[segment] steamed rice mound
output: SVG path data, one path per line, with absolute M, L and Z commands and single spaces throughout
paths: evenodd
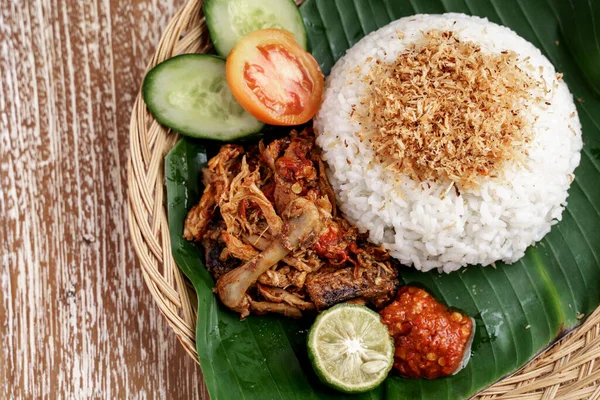
M 418 15 L 400 19 L 368 35 L 351 48 L 336 64 L 326 82 L 323 105 L 314 120 L 315 130 L 341 210 L 361 231 L 369 231 L 370 240 L 383 245 L 401 262 L 424 271 L 436 268 L 449 272 L 469 264 L 487 265 L 499 260 L 511 263 L 522 257 L 527 247 L 542 239 L 561 218 L 574 170 L 579 163 L 582 145 L 580 124 L 572 96 L 560 76 L 539 50 L 507 28 L 489 22 L 485 19 L 458 14 Z M 526 73 L 528 81 L 537 83 L 527 87 L 520 104 L 514 106 L 516 115 L 520 112 L 518 129 L 510 133 L 515 139 L 505 147 L 512 152 L 480 175 L 459 176 L 437 172 L 462 171 L 451 158 L 452 151 L 437 160 L 425 159 L 427 154 L 440 154 L 439 150 L 423 147 L 424 160 L 419 167 L 406 169 L 401 157 L 393 155 L 404 149 L 408 139 L 423 132 L 420 126 L 413 132 L 397 128 L 406 122 L 404 113 L 385 114 L 375 102 L 373 73 L 381 65 L 393 65 L 404 55 L 427 45 L 427 33 L 433 31 L 448 34 L 462 44 L 466 42 L 478 48 L 483 55 L 500 56 L 510 54 L 515 68 Z M 466 140 L 463 132 L 458 136 L 458 125 L 450 123 L 448 129 L 438 135 L 437 145 L 446 148 L 446 135 Z M 484 138 L 506 134 L 507 128 L 494 132 L 489 124 L 473 134 Z M 412 151 L 410 160 L 415 166 L 419 161 L 419 152 Z M 423 94 L 419 92 L 420 99 L 403 99 L 404 105 L 423 100 Z M 389 120 L 382 120 L 380 115 L 392 115 Z M 405 89 L 397 95 L 411 93 Z M 392 145 L 385 146 L 382 137 Z M 427 165 L 436 165 L 429 172 Z M 434 98 L 428 105 L 437 104 Z M 435 117 L 443 121 L 443 115 Z

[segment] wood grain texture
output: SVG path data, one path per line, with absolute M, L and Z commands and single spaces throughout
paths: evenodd
M 0 399 L 52 398 L 169 399 L 208 398 L 198 367 L 182 348 L 156 306 L 144 283 L 128 238 L 126 192 L 129 117 L 144 70 L 167 23 L 184 0 L 1 0 L 0 5 L 0 203 Z

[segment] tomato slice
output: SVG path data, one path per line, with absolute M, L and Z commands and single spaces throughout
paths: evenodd
M 316 60 L 295 41 L 293 34 L 284 30 L 272 28 L 253 32 L 241 39 L 228 56 L 226 64 L 226 75 L 229 86 L 236 100 L 252 115 L 263 122 L 273 125 L 297 125 L 309 121 L 316 113 L 321 103 L 324 79 Z

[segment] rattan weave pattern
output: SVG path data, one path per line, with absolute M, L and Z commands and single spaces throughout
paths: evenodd
M 164 128 L 153 119 L 139 94 L 133 109 L 130 126 L 130 159 L 128 175 L 129 222 L 131 237 L 146 282 L 161 311 L 189 354 L 197 361 L 195 345 L 196 305 L 195 293 L 172 259 L 164 199 L 164 156 L 178 139 L 177 135 Z M 481 399 L 530 400 L 539 399 L 600 399 L 600 308 L 581 326 L 561 340 L 521 370 L 497 383 L 475 397 Z M 155 53 L 148 65 L 148 70 L 160 62 L 175 55 L 185 53 L 212 53 L 212 46 L 201 12 L 202 0 L 190 0 L 175 16 L 166 29 Z

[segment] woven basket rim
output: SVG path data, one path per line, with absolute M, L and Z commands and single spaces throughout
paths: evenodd
M 166 212 L 164 205 L 164 157 L 168 151 L 179 139 L 178 135 L 170 132 L 155 121 L 145 106 L 142 96 L 139 92 L 132 111 L 130 126 L 130 157 L 128 167 L 128 220 L 131 238 L 145 282 L 163 315 L 190 356 L 199 364 L 195 343 L 196 312 L 195 295 L 174 260 L 171 251 Z M 600 370 L 593 360 L 600 357 L 600 306 L 583 324 L 542 351 L 521 369 L 495 383 L 475 397 L 512 399 L 560 398 L 570 399 L 600 397 Z M 176 14 L 166 28 L 154 54 L 147 67 L 146 72 L 161 61 L 181 53 L 205 53 L 213 51 L 201 11 L 202 0 L 189 0 Z

